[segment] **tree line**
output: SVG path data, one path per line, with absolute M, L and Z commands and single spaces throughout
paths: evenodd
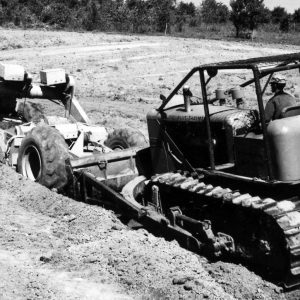
M 195 27 L 203 23 L 208 24 L 225 23 L 231 21 L 235 27 L 237 37 L 245 30 L 255 30 L 260 24 L 267 23 L 279 24 L 281 31 L 289 31 L 291 23 L 300 23 L 300 8 L 295 10 L 293 14 L 288 14 L 284 8 L 279 6 L 271 10 L 266 7 L 263 0 L 230 0 L 230 9 L 224 4 L 215 0 L 203 0 L 200 6 L 196 7 L 193 3 L 179 2 L 175 0 L 62 0 L 0 0 L 0 25 L 12 24 L 16 26 L 28 27 L 49 26 L 57 28 L 109 31 L 118 31 L 142 33 L 149 32 L 157 32 L 182 31 L 185 26 Z

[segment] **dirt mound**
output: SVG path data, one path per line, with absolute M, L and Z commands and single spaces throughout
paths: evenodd
M 1 228 L 1 273 L 0 278 L 3 299 L 24 298 L 45 299 L 196 299 L 284 299 L 277 287 L 263 280 L 243 267 L 221 262 L 211 264 L 205 259 L 183 249 L 175 241 L 167 242 L 142 229 L 134 232 L 121 223 L 114 213 L 97 206 L 87 205 L 57 194 L 39 185 L 24 179 L 6 166 L 0 166 L 0 203 L 2 212 L 0 220 Z

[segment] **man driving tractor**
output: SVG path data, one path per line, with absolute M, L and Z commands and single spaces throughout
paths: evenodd
M 284 89 L 286 85 L 286 78 L 282 75 L 278 73 L 279 74 L 274 74 L 270 82 L 271 87 L 271 91 L 275 94 L 274 95 L 267 103 L 265 107 L 265 115 L 266 123 L 268 123 L 273 120 L 280 118 L 281 113 L 284 108 L 288 106 L 291 106 L 296 105 L 296 101 L 294 97 L 288 93 L 285 92 Z

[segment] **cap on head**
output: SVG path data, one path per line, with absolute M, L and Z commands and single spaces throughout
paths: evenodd
M 271 81 L 270 79 L 270 84 L 274 83 L 279 84 L 285 85 L 286 84 L 286 80 L 285 76 L 279 73 L 277 73 L 273 75 Z

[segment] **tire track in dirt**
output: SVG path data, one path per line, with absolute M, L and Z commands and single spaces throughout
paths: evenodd
M 132 50 L 137 48 L 141 49 L 146 48 L 147 50 L 155 48 L 159 48 L 163 46 L 163 44 L 159 43 L 135 42 L 124 42 L 122 43 L 107 43 L 98 45 L 90 46 L 76 46 L 78 47 L 70 46 L 63 46 L 43 48 L 27 48 L 11 50 L 2 51 L 1 59 L 9 58 L 13 55 L 16 56 L 20 55 L 39 56 L 41 57 L 50 56 L 66 55 L 71 54 L 77 56 L 85 56 L 103 54 L 111 54 L 124 51 L 125 50 Z

